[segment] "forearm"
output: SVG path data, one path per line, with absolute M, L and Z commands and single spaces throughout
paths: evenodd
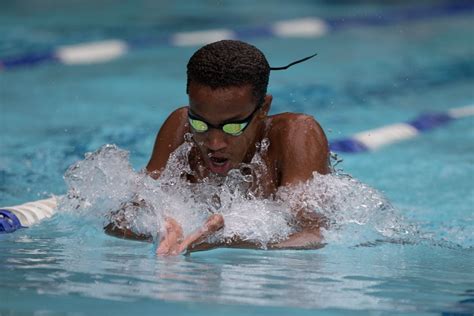
M 133 199 L 122 204 L 120 208 L 116 211 L 111 212 L 108 217 L 111 222 L 104 227 L 104 232 L 109 235 L 120 238 L 127 239 L 143 241 L 153 241 L 153 236 L 145 234 L 137 233 L 130 229 L 129 219 L 125 214 L 132 214 L 138 212 L 140 207 L 145 207 L 145 202 L 142 200 Z
M 233 237 L 225 240 L 213 243 L 206 242 L 202 242 L 194 244 L 187 248 L 189 252 L 193 252 L 200 251 L 209 250 L 217 248 L 231 248 L 254 249 L 262 249 L 261 245 L 254 242 L 244 241 L 237 237 Z
M 141 234 L 136 233 L 129 229 L 117 226 L 113 221 L 112 223 L 110 223 L 104 227 L 104 232 L 109 235 L 115 237 L 119 238 L 126 239 L 141 241 L 146 241 L 151 242 L 153 241 L 153 237 L 151 235 Z
M 304 230 L 320 230 L 320 228 L 329 228 L 329 222 L 328 218 L 323 215 L 317 213 L 313 210 L 311 210 L 304 208 L 302 208 L 295 212 L 295 219 L 298 226 Z
M 277 250 L 288 249 L 298 250 L 301 249 L 318 249 L 324 247 L 323 239 L 319 228 L 306 228 L 301 231 L 292 234 L 286 239 L 282 241 L 267 244 L 265 248 Z M 262 249 L 264 248 L 260 243 L 242 240 L 236 236 L 217 243 L 202 242 L 198 244 L 194 244 L 187 248 L 188 252 L 193 252 L 209 250 L 217 248 L 230 248 L 253 249 Z
M 319 228 L 306 228 L 289 236 L 286 240 L 268 245 L 268 249 L 292 249 L 296 250 L 311 249 L 318 249 L 324 247 L 323 238 Z

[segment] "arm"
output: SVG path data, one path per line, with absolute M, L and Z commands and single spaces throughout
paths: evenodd
M 315 171 L 322 175 L 330 173 L 329 162 L 329 147 L 327 139 L 324 132 L 319 124 L 315 121 L 313 117 L 305 115 L 298 115 L 291 123 L 283 135 L 279 135 L 279 145 L 284 146 L 285 150 L 282 150 L 279 168 L 280 172 L 280 185 L 290 187 L 311 179 Z M 302 207 L 297 207 L 294 210 L 296 221 L 302 230 L 294 234 L 284 241 L 274 244 L 272 248 L 316 248 L 321 246 L 322 238 L 320 231 L 320 227 L 327 227 L 327 223 L 324 217 Z
M 140 241 L 147 241 L 152 242 L 154 237 L 150 235 L 140 234 L 136 233 L 129 228 L 128 227 L 128 223 L 124 213 L 127 212 L 135 212 L 138 208 L 143 207 L 144 200 L 139 201 L 136 199 L 123 203 L 118 210 L 110 213 L 109 217 L 110 223 L 104 227 L 104 232 L 109 235 L 119 238 L 135 240 Z
M 162 126 L 156 138 L 151 158 L 146 168 L 152 177 L 156 179 L 160 177 L 160 172 L 164 169 L 171 153 L 179 147 L 184 141 L 184 135 L 189 129 L 187 121 L 187 108 L 183 107 L 173 111 Z M 134 210 L 129 208 L 140 207 L 141 201 L 130 201 L 122 205 L 121 209 L 111 214 L 110 218 L 111 222 L 103 228 L 105 233 L 116 237 L 137 240 L 144 240 L 151 241 L 153 236 L 138 234 L 127 228 L 126 218 L 122 215 L 125 210 L 130 211 Z
M 298 115 L 287 128 L 279 137 L 280 148 L 286 148 L 280 152 L 282 156 L 279 161 L 280 179 L 280 186 L 291 186 L 311 179 L 314 171 L 320 174 L 327 174 L 330 172 L 329 163 L 329 147 L 327 139 L 324 132 L 319 124 L 315 121 L 313 117 L 305 115 Z
M 104 227 L 104 232 L 109 235 L 115 237 L 125 239 L 152 242 L 154 238 L 150 235 L 140 234 L 138 234 L 129 229 L 125 228 L 121 228 L 121 227 L 116 225 L 116 224 L 112 222 L 110 223 Z
M 159 178 L 168 161 L 169 157 L 184 141 L 184 135 L 189 132 L 189 127 L 187 117 L 187 107 L 182 107 L 171 114 L 161 128 L 156 138 L 151 158 L 146 168 L 150 175 L 155 179 Z M 181 227 L 174 219 L 168 217 L 165 221 L 165 227 L 163 236 L 160 236 L 160 244 L 157 250 L 157 255 L 177 255 L 188 249 L 191 245 L 200 243 L 208 236 L 223 227 L 223 221 L 222 216 L 211 216 L 199 230 L 184 238 Z M 131 201 L 124 204 L 120 210 L 111 214 L 111 223 L 104 227 L 105 232 L 110 235 L 121 238 L 152 241 L 153 237 L 148 235 L 138 234 L 127 228 L 127 223 L 126 219 L 123 215 L 123 211 L 127 208 L 132 207 L 138 208 L 142 206 L 143 201 Z M 129 209 L 126 211 L 134 211 Z

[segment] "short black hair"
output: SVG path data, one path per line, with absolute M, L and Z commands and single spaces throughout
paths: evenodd
M 244 42 L 235 40 L 222 40 L 204 46 L 195 52 L 190 59 L 187 65 L 187 83 L 186 92 L 189 93 L 189 86 L 192 81 L 209 87 L 213 89 L 237 86 L 251 85 L 253 88 L 253 94 L 260 106 L 263 102 L 266 94 L 269 79 L 270 69 L 269 63 L 262 52 L 254 46 Z

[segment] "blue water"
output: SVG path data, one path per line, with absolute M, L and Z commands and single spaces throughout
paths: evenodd
M 409 141 L 393 145 L 371 153 L 342 155 L 344 171 L 383 193 L 406 222 L 415 225 L 420 232 L 412 243 L 393 243 L 369 236 L 359 245 L 350 242 L 351 231 L 340 231 L 340 240 L 315 251 L 260 251 L 220 249 L 176 258 L 156 258 L 152 244 L 115 239 L 102 233 L 100 223 L 64 212 L 31 228 L 0 236 L 0 314 L 64 313 L 101 314 L 108 312 L 153 314 L 238 315 L 389 314 L 438 315 L 444 313 L 472 314 L 474 310 L 474 121 L 472 117 L 458 120 Z M 169 112 L 187 102 L 185 91 L 185 64 L 196 47 L 149 46 L 108 63 L 74 66 L 47 64 L 0 72 L 0 205 L 13 205 L 67 192 L 63 176 L 69 166 L 108 142 L 130 152 L 130 162 L 137 171 L 147 164 L 157 130 Z M 274 97 L 272 112 L 297 111 L 314 115 L 324 128 L 330 140 L 387 124 L 407 121 L 426 111 L 441 111 L 474 103 L 474 47 L 472 43 L 473 13 L 459 15 L 407 21 L 385 25 L 357 25 L 317 39 L 291 39 L 257 38 L 251 42 L 263 50 L 272 65 L 279 66 L 317 50 L 318 58 L 288 71 L 271 73 L 269 89 Z M 73 3 L 16 1 L 6 3 L 0 13 L 0 58 L 48 50 L 59 45 L 113 38 L 132 39 L 155 37 L 174 32 L 225 27 L 235 28 L 256 27 L 284 19 L 309 16 L 329 18 L 385 14 L 411 8 L 408 2 L 386 5 L 301 1 L 294 3 L 262 1 L 258 3 L 226 1 L 199 3 L 139 1 L 117 5 L 105 1 L 98 5 L 82 1 Z M 361 225 L 356 232 L 364 235 L 369 229 Z M 431 8 L 439 3 L 426 1 L 421 4 Z

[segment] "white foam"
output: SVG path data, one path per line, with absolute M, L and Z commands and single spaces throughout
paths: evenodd
M 292 188 L 281 188 L 278 193 L 279 198 L 289 202 L 291 209 L 302 207 L 325 216 L 328 220 L 330 228 L 324 234 L 325 240 L 330 243 L 341 243 L 349 245 L 354 245 L 380 238 L 404 238 L 409 230 L 412 237 L 413 229 L 398 215 L 396 211 L 380 192 L 348 176 L 335 174 L 323 175 L 314 172 L 312 180 Z
M 201 183 L 191 184 L 182 177 L 183 171 L 190 172 L 187 160 L 192 144 L 187 141 L 172 154 L 165 170 L 158 180 L 154 180 L 143 172 L 137 172 L 132 169 L 128 160 L 128 153 L 112 145 L 106 145 L 94 153 L 87 154 L 86 158 L 68 169 L 65 178 L 70 191 L 61 203 L 60 208 L 94 220 L 99 225 L 107 224 L 109 212 L 120 209 L 129 200 L 136 201 L 141 206 L 128 206 L 122 213 L 130 223 L 128 227 L 139 233 L 155 235 L 161 230 L 164 217 L 171 216 L 182 225 L 184 233 L 187 234 L 199 228 L 211 213 L 223 214 L 225 226 L 213 239 L 222 239 L 238 235 L 241 239 L 256 242 L 264 247 L 269 243 L 284 239 L 295 230 L 292 226 L 293 210 L 303 205 L 310 211 L 317 212 L 327 217 L 331 224 L 331 229 L 325 233 L 325 240 L 352 244 L 383 237 L 403 236 L 406 229 L 401 219 L 394 215 L 395 211 L 379 192 L 351 178 L 334 174 L 323 176 L 315 173 L 313 179 L 298 186 L 280 189 L 275 199 L 262 199 L 248 193 L 249 181 L 265 169 L 258 154 L 246 168 L 253 168 L 253 175 L 244 175 L 238 170 L 232 170 L 227 177 L 211 177 Z M 354 238 L 354 228 L 358 233 L 359 238 Z M 345 231 L 352 231 L 348 236 Z

